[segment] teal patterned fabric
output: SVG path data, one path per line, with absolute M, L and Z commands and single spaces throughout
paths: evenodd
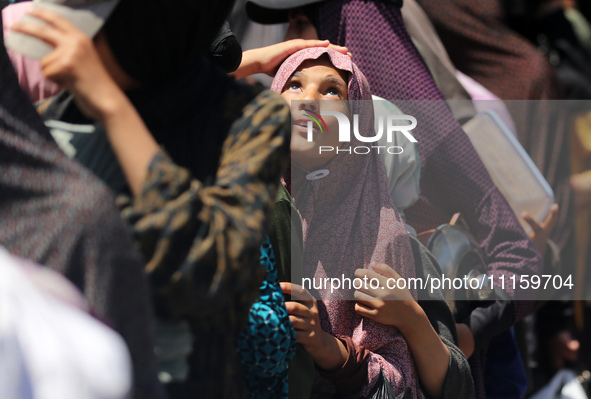
M 275 257 L 268 237 L 265 237 L 261 250 L 260 264 L 267 270 L 266 278 L 260 288 L 260 298 L 251 307 L 247 327 L 241 332 L 237 345 L 248 395 L 248 397 L 260 399 L 269 398 L 288 398 L 288 363 L 295 353 L 295 333 L 284 304 L 283 294 L 278 279 Z

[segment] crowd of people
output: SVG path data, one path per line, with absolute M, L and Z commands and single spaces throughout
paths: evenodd
M 578 0 L 243 0 L 65 0 L 1 1 L 0 51 L 0 398 L 62 399 L 185 398 L 402 398 L 586 398 L 591 360 L 591 313 L 585 302 L 591 210 L 591 92 L 591 7 Z M 514 152 L 494 147 L 496 165 L 476 141 L 478 136 L 498 135 Z M 476 282 L 479 289 L 453 289 L 442 284 L 444 276 Z M 540 276 L 548 276 L 553 285 L 538 291 Z M 391 125 L 392 120 L 415 121 L 410 125 Z

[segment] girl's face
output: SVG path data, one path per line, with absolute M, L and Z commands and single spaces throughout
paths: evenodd
M 323 116 L 328 132 L 319 129 L 309 116 L 311 111 L 319 115 L 321 111 L 337 111 L 349 116 L 347 77 L 346 73 L 335 68 L 330 62 L 326 55 L 318 59 L 305 61 L 287 81 L 281 93 L 282 97 L 291 105 L 292 121 L 291 155 L 292 161 L 304 168 L 310 170 L 316 169 L 324 165 L 336 155 L 336 150 L 340 145 L 338 138 L 338 120 L 332 116 Z M 308 142 L 308 121 L 313 122 L 313 141 Z M 292 99 L 299 102 L 292 104 Z M 334 149 L 328 152 L 329 147 Z

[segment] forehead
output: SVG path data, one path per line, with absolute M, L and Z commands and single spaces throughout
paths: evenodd
M 307 77 L 312 78 L 322 78 L 327 76 L 331 76 L 342 79 L 346 86 L 348 79 L 348 73 L 349 72 L 337 69 L 330 61 L 327 56 L 323 56 L 317 59 L 312 59 L 304 61 L 296 70 L 293 74 L 297 74 L 297 72 L 303 72 Z

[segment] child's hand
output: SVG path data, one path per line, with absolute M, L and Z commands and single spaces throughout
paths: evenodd
M 402 331 L 409 323 L 412 324 L 414 317 L 417 313 L 417 303 L 412 296 L 408 289 L 401 289 L 397 288 L 396 281 L 402 277 L 386 264 L 373 264 L 371 269 L 357 269 L 354 276 L 362 280 L 366 275 L 368 283 L 371 279 L 377 279 L 380 283 L 378 288 L 372 289 L 369 284 L 364 284 L 361 289 L 355 291 L 354 296 L 357 301 L 355 307 L 355 311 L 359 314 L 382 324 L 395 326 Z
M 40 39 L 54 47 L 53 51 L 41 59 L 41 67 L 45 77 L 61 86 L 73 94 L 82 111 L 92 118 L 101 121 L 111 112 L 116 111 L 123 93 L 113 80 L 105 68 L 96 50 L 92 40 L 69 21 L 61 16 L 47 10 L 32 8 L 27 12 L 32 16 L 46 22 L 48 26 L 30 23 L 18 23 L 12 26 L 11 29 Z
M 352 56 L 346 47 L 330 44 L 329 40 L 311 40 L 295 39 L 291 40 L 260 48 L 244 51 L 240 67 L 232 74 L 237 80 L 253 74 L 260 73 L 264 73 L 273 77 L 284 60 L 294 53 L 305 48 L 320 47 L 327 47 L 346 55 Z
M 286 294 L 291 295 L 294 301 L 287 301 L 285 304 L 291 321 L 296 332 L 296 341 L 301 344 L 309 352 L 319 350 L 324 346 L 326 333 L 323 331 L 320 323 L 317 302 L 308 290 L 299 285 L 288 283 L 281 283 L 282 290 Z
M 269 46 L 254 50 L 254 51 L 258 51 L 258 60 L 260 64 L 261 71 L 269 76 L 273 76 L 282 62 L 292 54 L 302 49 L 316 47 L 328 47 L 344 54 L 349 54 L 347 48 L 345 47 L 330 44 L 328 40 L 312 40 L 295 39 Z
M 343 343 L 337 338 L 324 331 L 321 326 L 317 302 L 307 289 L 301 286 L 294 284 L 281 282 L 281 286 L 284 293 L 290 295 L 299 302 L 291 301 L 287 301 L 285 305 L 288 312 L 290 320 L 296 332 L 296 339 L 310 355 L 314 361 L 321 369 L 328 370 L 337 370 L 345 363 L 348 355 L 347 350 Z
M 546 250 L 546 243 L 556 224 L 558 219 L 558 212 L 559 208 L 558 204 L 553 204 L 548 215 L 544 221 L 540 223 L 538 223 L 530 216 L 528 212 L 523 212 L 522 217 L 531 227 L 532 231 L 529 235 L 539 253 L 544 257 Z

